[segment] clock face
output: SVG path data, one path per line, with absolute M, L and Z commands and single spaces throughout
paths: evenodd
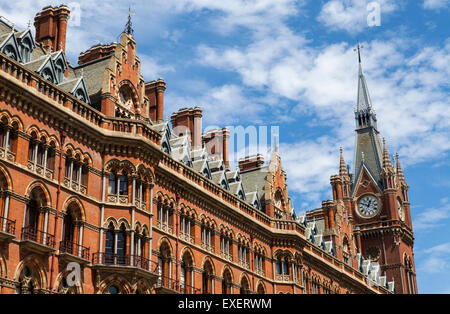
M 404 220 L 403 209 L 400 201 L 398 199 L 397 201 L 398 211 L 399 217 L 402 221 Z
M 379 204 L 377 199 L 373 196 L 366 196 L 362 198 L 361 198 L 359 202 L 358 203 L 358 210 L 360 215 L 366 218 L 370 218 L 374 216 L 378 213 L 379 208 Z

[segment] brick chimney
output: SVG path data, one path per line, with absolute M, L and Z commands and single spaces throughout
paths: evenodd
M 159 80 L 149 82 L 145 84 L 145 94 L 148 99 L 150 104 L 149 109 L 149 118 L 153 121 L 159 122 L 163 122 L 164 118 L 164 95 L 166 88 L 166 84 L 163 79 L 157 79 Z M 172 124 L 174 128 L 174 124 L 172 123 Z
M 229 161 L 229 144 L 230 132 L 226 127 L 222 129 L 217 129 L 211 130 L 206 133 L 202 135 L 202 141 L 207 150 L 209 155 L 214 155 L 218 158 L 215 159 L 221 159 L 223 160 L 227 170 L 231 169 L 230 168 Z
M 264 164 L 264 158 L 261 154 L 257 154 L 257 155 L 247 157 L 240 159 L 238 165 L 241 172 L 262 168 Z
M 202 119 L 202 110 L 198 107 L 193 108 L 188 108 L 182 109 L 172 115 L 171 118 L 172 128 L 176 135 L 185 135 L 187 130 L 190 134 L 191 146 L 195 148 L 201 148 L 202 144 L 201 137 L 201 133 L 202 125 L 201 127 Z
M 98 59 L 114 54 L 116 49 L 116 44 L 104 45 L 99 44 L 92 47 L 86 51 L 81 53 L 80 54 L 78 58 L 78 64 L 81 65 L 85 64 Z
M 70 10 L 66 5 L 62 5 L 58 7 L 47 6 L 41 10 L 35 17 L 34 25 L 36 29 L 36 41 L 42 44 L 43 48 L 49 52 L 63 50 L 65 53 L 67 26 L 70 14 Z

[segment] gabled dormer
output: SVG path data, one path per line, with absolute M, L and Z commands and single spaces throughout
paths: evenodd
M 22 58 L 23 63 L 27 63 L 31 61 L 31 55 L 33 50 L 37 47 L 36 43 L 34 39 L 30 28 L 28 28 L 28 29 L 22 32 L 17 38 L 17 39 L 19 46 L 19 52 Z
M 22 57 L 20 53 L 19 46 L 15 36 L 12 32 L 8 35 L 4 35 L 3 40 L 0 39 L 1 42 L 0 47 L 0 51 L 7 56 L 17 61 L 22 63 Z
M 59 51 L 52 54 L 52 59 L 54 64 L 56 76 L 59 83 L 63 82 L 64 76 L 64 74 L 68 67 L 67 64 L 67 60 L 63 51 Z M 86 96 L 88 95 L 86 92 Z
M 55 84 L 59 84 L 60 82 L 58 79 L 55 67 L 52 59 L 50 55 L 49 55 L 42 64 L 37 70 L 36 72 L 40 75 L 45 79 Z
M 80 78 L 76 84 L 74 89 L 71 92 L 76 98 L 88 104 L 90 104 L 90 101 L 88 92 L 83 78 Z

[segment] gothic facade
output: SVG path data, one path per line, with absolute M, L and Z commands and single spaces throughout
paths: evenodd
M 322 207 L 298 218 L 293 210 L 280 154 L 275 150 L 267 164 L 261 155 L 245 157 L 239 160 L 238 169 L 231 169 L 228 156 L 229 131 L 225 128 L 201 133 L 202 109 L 197 107 L 181 109 L 171 116 L 171 125 L 163 119 L 166 84 L 162 79 L 146 82 L 141 74 L 141 65 L 130 26 L 120 37 L 120 42 L 94 46 L 79 55 L 78 66 L 69 65 L 65 56 L 67 25 L 70 12 L 67 6 L 45 8 L 35 16 L 35 37 L 30 27 L 19 31 L 6 19 L 0 17 L 0 293 L 70 293 L 101 294 L 132 293 L 241 294 L 416 293 L 412 231 L 406 183 L 398 157 L 393 167 L 385 145 L 381 150 L 376 122 L 364 77 L 361 69 L 357 112 L 357 142 L 354 174 L 349 174 L 342 156 L 338 175 L 331 177 L 333 200 L 323 202 Z

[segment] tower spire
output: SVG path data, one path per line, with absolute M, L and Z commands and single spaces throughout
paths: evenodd
M 356 48 L 353 50 L 358 52 L 358 56 L 359 68 L 358 87 L 357 110 L 358 111 L 367 110 L 372 108 L 372 104 L 368 89 L 367 83 L 364 74 L 363 74 L 361 58 L 361 49 L 365 48 L 363 46 L 358 43 Z
M 362 45 L 359 42 L 354 50 L 358 53 L 358 65 L 359 69 L 358 78 L 357 106 L 355 111 L 356 131 L 356 142 L 354 164 L 355 173 L 353 178 L 355 183 L 357 180 L 360 172 L 364 163 L 367 169 L 380 187 L 382 186 L 380 175 L 383 165 L 383 152 L 378 134 L 377 125 L 377 119 L 376 114 L 373 108 L 366 80 L 362 69 L 361 54 Z

